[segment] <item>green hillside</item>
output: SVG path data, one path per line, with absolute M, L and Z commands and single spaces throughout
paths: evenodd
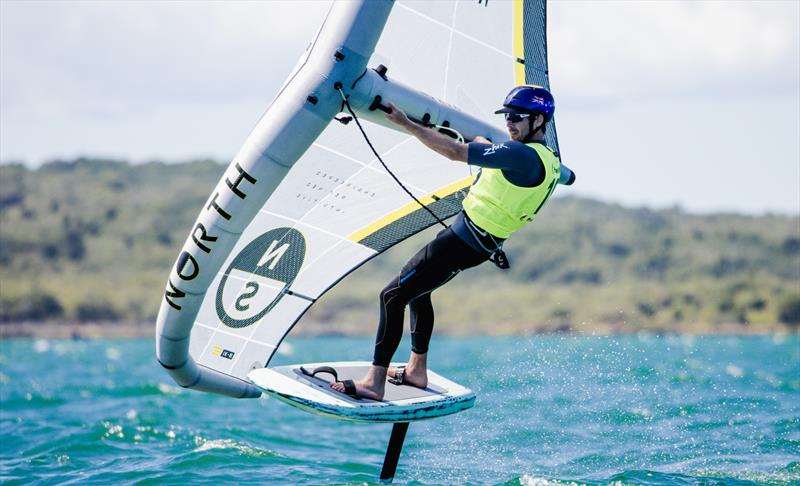
M 677 209 L 655 211 L 644 208 L 630 208 L 567 196 L 554 198 L 538 219 L 505 245 L 513 267 L 504 272 L 489 264 L 467 272 L 436 293 L 437 329 L 453 333 L 494 333 L 570 330 L 578 331 L 689 330 L 700 332 L 719 330 L 759 331 L 800 324 L 800 216 L 693 215 Z M 115 161 L 81 159 L 52 162 L 32 171 L 21 165 L 0 165 L 0 322 L 152 322 L 157 312 L 167 275 L 202 205 L 225 167 L 209 160 L 178 164 L 150 163 L 137 166 Z M 377 294 L 388 279 L 437 230 L 433 228 L 399 245 L 360 269 L 321 299 L 304 318 L 303 328 L 320 332 L 373 332 L 377 313 Z

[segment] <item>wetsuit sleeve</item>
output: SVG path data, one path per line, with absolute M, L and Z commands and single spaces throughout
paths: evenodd
M 497 144 L 489 144 L 473 142 L 468 143 L 468 164 L 480 167 L 502 169 L 505 177 L 514 184 L 525 187 L 534 187 L 543 181 L 545 176 L 545 170 L 542 162 L 536 150 L 520 142 L 512 141 L 508 141 Z

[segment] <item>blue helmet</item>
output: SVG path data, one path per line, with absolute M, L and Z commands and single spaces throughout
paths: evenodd
M 546 122 L 552 119 L 554 113 L 555 107 L 554 99 L 551 93 L 543 87 L 534 85 L 522 85 L 514 88 L 510 91 L 505 100 L 502 108 L 496 111 L 495 114 L 508 113 L 540 113 L 544 115 Z

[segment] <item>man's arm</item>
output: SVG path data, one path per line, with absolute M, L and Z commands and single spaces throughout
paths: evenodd
M 462 144 L 453 139 L 438 132 L 427 128 L 413 122 L 398 108 L 394 104 L 388 103 L 393 112 L 386 115 L 387 119 L 403 128 L 418 139 L 424 144 L 436 152 L 454 161 L 468 162 L 468 144 Z M 575 174 L 569 168 L 562 164 L 559 184 L 572 185 L 575 180 Z M 491 144 L 491 142 L 483 137 L 478 136 L 472 142 Z
M 386 114 L 386 119 L 400 126 L 425 145 L 432 150 L 449 159 L 456 161 L 467 162 L 468 152 L 467 145 L 459 142 L 434 130 L 425 127 L 413 122 L 397 107 L 390 102 L 388 106 L 392 109 L 391 113 Z

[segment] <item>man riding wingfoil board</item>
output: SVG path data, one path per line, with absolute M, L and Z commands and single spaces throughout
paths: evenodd
M 481 136 L 466 144 L 412 121 L 398 108 L 392 104 L 386 118 L 407 131 L 430 149 L 450 159 L 482 167 L 463 204 L 463 208 L 451 226 L 442 231 L 410 260 L 380 294 L 380 315 L 372 365 L 365 376 L 358 380 L 346 380 L 331 384 L 332 388 L 350 396 L 382 400 L 388 375 L 390 382 L 423 388 L 427 386 L 427 355 L 434 322 L 431 293 L 449 281 L 461 271 L 490 260 L 502 268 L 508 268 L 508 262 L 502 250 L 504 241 L 535 218 L 551 195 L 560 178 L 562 167 L 558 156 L 544 143 L 546 124 L 554 115 L 554 98 L 544 87 L 526 85 L 514 87 L 496 114 L 504 114 L 510 140 L 495 145 Z M 395 368 L 389 365 L 402 337 L 405 306 L 410 308 L 412 348 L 407 365 Z M 570 174 L 568 184 L 574 182 L 574 174 Z

